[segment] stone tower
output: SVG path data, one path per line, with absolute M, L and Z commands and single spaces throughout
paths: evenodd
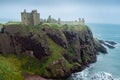
M 85 21 L 83 17 L 82 19 L 82 23 L 85 24 Z
M 26 10 L 23 10 L 25 11 L 21 13 L 21 16 L 22 24 L 26 26 L 35 26 L 39 24 L 40 22 L 40 14 L 36 12 L 38 11 L 36 10 L 32 10 L 32 12 L 30 13 L 26 12 Z
M 85 22 L 84 18 L 79 18 L 79 24 L 84 25 L 85 23 Z

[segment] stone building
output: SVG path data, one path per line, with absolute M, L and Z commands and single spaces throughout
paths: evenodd
M 31 26 L 35 26 L 39 24 L 40 22 L 40 14 L 36 12 L 38 11 L 36 10 L 32 10 L 32 12 L 30 13 L 26 12 L 26 10 L 23 10 L 25 11 L 21 13 L 21 17 L 22 23 L 23 25 L 28 26 L 28 25 Z
M 61 25 L 67 24 L 70 25 L 85 25 L 85 21 L 83 17 L 82 20 L 80 17 L 78 21 L 77 20 L 73 21 L 61 21 Z

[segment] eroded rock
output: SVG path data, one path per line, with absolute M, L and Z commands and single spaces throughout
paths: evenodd
M 91 30 L 86 26 L 80 26 L 68 27 L 67 29 L 63 27 L 64 28 L 54 28 L 49 25 L 42 26 L 41 28 L 34 30 L 27 30 L 21 25 L 18 26 L 14 25 L 10 25 L 9 27 L 7 26 L 4 27 L 4 29 L 3 33 L 0 33 L 0 38 L 1 36 L 0 43 L 0 49 L 2 54 L 8 54 L 13 53 L 18 55 L 19 57 L 22 53 L 27 54 L 33 58 L 35 58 L 39 59 L 41 66 L 40 66 L 42 71 L 43 68 L 45 72 L 42 72 L 41 76 L 43 77 L 50 78 L 64 78 L 69 77 L 72 73 L 83 70 L 84 69 L 89 66 L 90 63 L 96 62 L 96 54 L 97 56 L 98 52 L 107 53 L 107 51 L 105 47 L 101 45 L 101 43 L 96 39 L 94 39 Z M 113 44 L 115 43 L 111 42 L 109 43 Z M 34 29 L 33 27 L 30 28 Z

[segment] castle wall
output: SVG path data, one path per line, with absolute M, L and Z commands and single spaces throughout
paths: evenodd
M 25 11 L 21 13 L 21 17 L 22 23 L 23 25 L 28 26 L 28 25 L 31 26 L 35 26 L 39 24 L 40 22 L 40 17 L 39 12 L 38 14 L 36 10 L 34 10 L 30 13 L 29 13 Z
M 34 24 L 33 19 L 33 17 L 31 13 L 27 13 L 27 25 L 33 25 Z
M 27 14 L 25 13 L 21 13 L 21 18 L 23 26 L 24 25 L 28 25 L 27 16 Z
M 73 25 L 82 25 L 86 24 L 82 21 L 61 21 L 61 25 L 66 25 L 64 24 Z
M 39 24 L 40 22 L 40 17 L 39 19 L 40 15 L 37 13 L 33 13 L 33 21 L 34 25 L 33 23 L 34 26 Z
M 63 21 L 59 22 L 62 24 L 60 25 L 66 25 L 64 24 L 71 25 L 85 25 L 85 21 L 83 17 L 82 20 L 80 17 L 77 22 L 77 20 L 73 21 Z

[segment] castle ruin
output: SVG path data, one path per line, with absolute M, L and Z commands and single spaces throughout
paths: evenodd
M 39 24 L 40 22 L 40 13 L 37 13 L 37 10 L 32 10 L 31 13 L 26 12 L 26 10 L 23 10 L 25 11 L 21 13 L 21 20 L 23 25 L 26 26 L 35 26 Z M 47 23 L 60 23 L 62 25 L 66 24 L 71 25 L 84 25 L 85 23 L 85 22 L 84 18 L 79 18 L 79 20 L 71 21 L 65 21 L 57 20 L 53 18 L 52 19 L 50 15 L 48 19 L 47 18 Z
M 66 25 L 64 24 L 73 25 L 84 25 L 85 23 L 85 22 L 84 18 L 79 18 L 78 22 L 77 20 L 73 21 L 61 21 L 61 25 Z
M 28 25 L 31 26 L 35 26 L 39 24 L 40 22 L 40 14 L 36 12 L 38 11 L 36 10 L 32 10 L 32 12 L 30 13 L 26 12 L 26 10 L 23 10 L 25 11 L 21 13 L 21 17 L 22 23 L 23 25 L 28 26 Z

